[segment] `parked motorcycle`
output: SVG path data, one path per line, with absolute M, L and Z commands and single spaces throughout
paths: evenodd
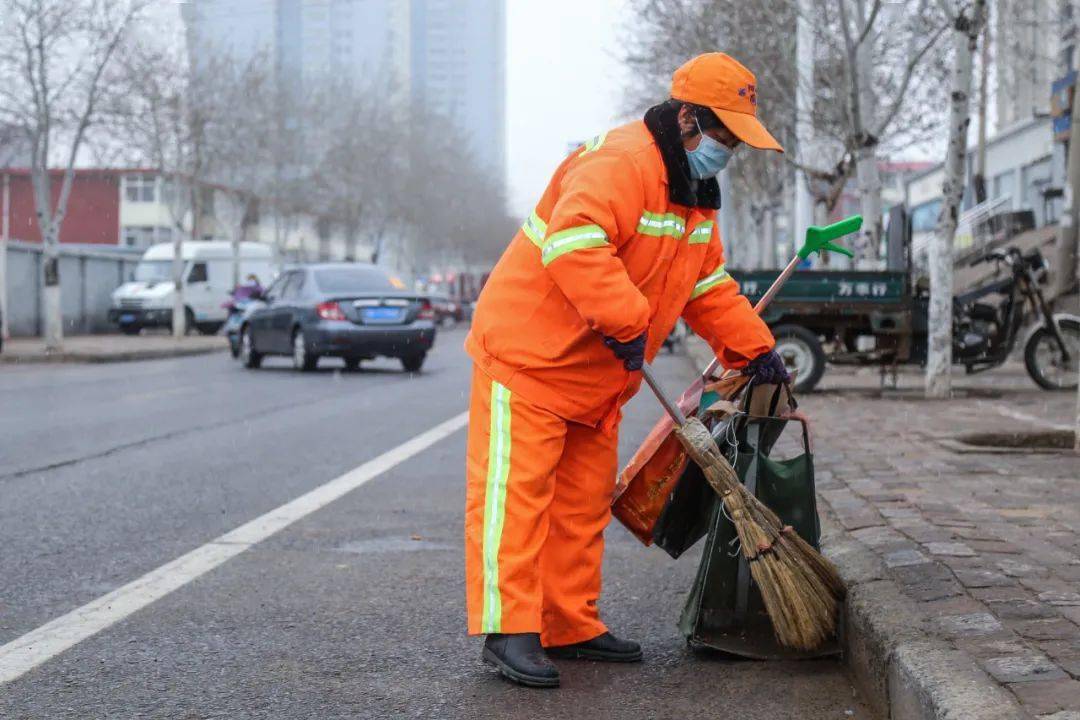
M 1046 281 L 1048 269 L 1042 254 L 1036 249 L 1023 255 L 1015 246 L 987 253 L 971 262 L 970 266 L 993 262 L 1006 275 L 954 298 L 954 361 L 965 366 L 968 373 L 980 372 L 1003 364 L 1014 348 L 1024 327 L 1035 321 L 1024 342 L 1024 361 L 1027 372 L 1040 387 L 1049 390 L 1077 388 L 1080 357 L 1080 317 L 1063 313 L 1052 313 L 1040 286 Z

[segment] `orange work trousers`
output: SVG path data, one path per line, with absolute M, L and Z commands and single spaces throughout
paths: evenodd
M 617 467 L 617 440 L 592 427 L 572 422 L 530 404 L 474 367 L 468 437 L 465 535 L 468 630 L 470 634 L 539 632 L 544 646 L 571 644 L 590 639 L 607 631 L 598 614 L 604 530 L 608 523 Z

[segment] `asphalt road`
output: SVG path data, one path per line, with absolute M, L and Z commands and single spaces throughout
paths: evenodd
M 0 688 L 0 718 L 582 718 L 869 718 L 839 662 L 754 663 L 689 652 L 674 626 L 696 567 L 696 552 L 675 561 L 642 546 L 616 523 L 609 531 L 602 610 L 612 630 L 644 642 L 645 663 L 627 667 L 564 661 L 560 691 L 530 691 L 504 683 L 479 661 L 480 640 L 464 636 L 462 538 L 464 430 L 457 431 L 296 522 L 51 658 Z M 358 373 L 342 372 L 331 362 L 314 374 L 295 373 L 280 359 L 255 372 L 244 370 L 224 355 L 112 365 L 3 367 L 0 375 L 0 646 L 9 643 L 371 460 L 467 409 L 469 369 L 461 330 L 442 334 L 423 373 L 410 377 L 391 362 L 373 362 Z M 621 439 L 625 458 L 656 416 L 656 404 L 643 393 L 629 407 Z M 688 366 L 681 357 L 664 357 L 657 367 L 672 389 L 688 380 Z M 79 617 L 67 626 L 78 635 Z

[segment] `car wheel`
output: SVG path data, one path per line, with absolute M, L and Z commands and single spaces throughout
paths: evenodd
M 239 358 L 244 367 L 251 369 L 256 369 L 260 367 L 263 357 L 261 353 L 257 352 L 254 348 L 253 340 L 250 327 L 244 326 L 241 330 L 239 354 Z
M 195 327 L 201 335 L 206 335 L 208 336 L 216 334 L 223 324 L 224 323 L 210 322 L 208 323 L 196 323 Z
M 826 358 L 818 336 L 810 330 L 798 325 L 781 325 L 773 328 L 773 334 L 776 339 L 775 351 L 782 357 L 789 371 L 796 373 L 796 382 L 793 389 L 797 392 L 808 392 L 816 386 L 825 372 Z
M 301 371 L 313 371 L 317 366 L 319 357 L 316 354 L 309 352 L 303 332 L 299 327 L 294 332 L 292 340 L 292 356 L 294 368 Z
M 361 363 L 361 359 L 353 357 L 348 357 L 344 359 L 344 363 L 346 370 L 351 371 L 356 371 L 360 369 Z
M 400 358 L 404 370 L 411 373 L 416 373 L 420 372 L 426 358 L 426 352 L 421 352 Z
M 126 325 L 120 327 L 121 332 L 126 335 L 138 335 L 141 331 L 141 326 L 133 325 Z

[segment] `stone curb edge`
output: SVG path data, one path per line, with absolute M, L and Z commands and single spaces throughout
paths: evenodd
M 865 699 L 880 717 L 896 720 L 1028 720 L 1031 716 L 1021 709 L 1015 698 L 980 668 L 971 657 L 921 629 L 926 621 L 914 604 L 887 575 L 885 567 L 876 555 L 835 523 L 829 511 L 822 514 L 822 545 L 825 553 L 836 565 L 848 588 L 841 631 L 841 643 L 844 659 Z M 702 340 L 692 337 L 685 344 L 691 365 L 698 371 L 712 359 L 712 351 Z M 819 504 L 828 504 L 819 496 Z
M 0 353 L 0 364 L 12 365 L 58 363 L 84 363 L 97 364 L 183 357 L 215 353 L 227 350 L 227 346 L 217 347 L 178 348 L 143 350 L 109 353 L 96 353 L 62 352 L 54 355 L 36 354 L 27 355 Z

